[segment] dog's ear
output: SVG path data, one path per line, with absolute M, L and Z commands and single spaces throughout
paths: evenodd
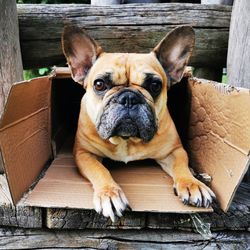
M 187 64 L 192 53 L 195 41 L 195 34 L 193 28 L 190 26 L 180 26 L 168 33 L 159 44 L 155 47 L 153 51 L 163 67 L 166 73 L 171 79 L 171 83 L 168 83 L 171 85 L 172 83 L 180 81 L 183 75 L 184 69 Z
M 67 60 L 69 66 L 71 70 L 72 78 L 77 82 L 84 85 L 84 80 L 89 70 L 97 58 L 102 52 L 102 50 L 92 38 L 84 31 L 78 27 L 74 26 L 65 26 L 62 36 L 62 46 L 63 52 Z

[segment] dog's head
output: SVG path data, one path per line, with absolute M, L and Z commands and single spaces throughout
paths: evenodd
M 115 53 L 105 53 L 99 45 L 88 35 L 84 31 L 77 27 L 67 26 L 64 30 L 62 38 L 62 47 L 72 74 L 72 78 L 77 82 L 83 85 L 86 90 L 84 100 L 88 114 L 95 126 L 100 137 L 104 139 L 109 139 L 115 136 L 126 138 L 136 137 L 141 139 L 145 142 L 150 141 L 154 136 L 157 130 L 158 125 L 166 109 L 167 93 L 168 86 L 181 79 L 186 65 L 192 52 L 195 38 L 193 29 L 188 26 L 182 26 L 175 29 L 168 34 L 154 49 L 151 53 L 145 54 Z

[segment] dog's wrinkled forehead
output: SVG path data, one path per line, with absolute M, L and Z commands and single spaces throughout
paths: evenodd
M 194 46 L 195 38 L 194 30 L 189 26 L 180 26 L 168 33 L 152 51 L 148 54 L 119 54 L 115 53 L 113 54 L 105 53 L 101 47 L 83 30 L 75 26 L 65 26 L 62 36 L 62 48 L 71 71 L 72 78 L 77 82 L 83 85 L 84 89 L 94 79 L 89 79 L 86 82 L 86 78 L 90 78 L 94 75 L 103 74 L 107 73 L 112 75 L 114 83 L 120 83 L 137 84 L 141 85 L 143 80 L 147 74 L 151 74 L 151 76 L 158 75 L 164 86 L 166 83 L 166 74 L 170 86 L 175 83 L 181 80 L 185 67 L 189 60 Z
M 150 54 L 143 54 L 121 53 L 102 53 L 93 66 L 90 71 L 88 76 L 86 80 L 88 85 L 89 84 L 93 83 L 95 79 L 100 78 L 106 78 L 107 81 L 111 81 L 115 85 L 122 85 L 126 86 L 135 85 L 142 85 L 149 74 L 153 77 L 160 79 L 163 83 L 167 80 L 163 69 L 158 61 L 154 55 Z

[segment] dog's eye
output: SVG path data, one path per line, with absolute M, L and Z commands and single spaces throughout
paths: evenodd
M 95 90 L 99 92 L 104 91 L 107 89 L 107 85 L 105 83 L 102 79 L 98 79 L 94 81 L 94 86 Z
M 162 88 L 162 83 L 159 81 L 153 81 L 150 85 L 150 92 L 155 95 L 159 94 Z

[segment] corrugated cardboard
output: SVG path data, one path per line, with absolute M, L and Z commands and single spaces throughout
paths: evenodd
M 13 85 L 10 91 L 5 109 L 0 125 L 0 147 L 6 174 L 13 201 L 16 204 L 34 181 L 35 181 L 48 160 L 51 159 L 51 135 L 50 112 L 51 80 L 47 77 L 43 77 Z
M 191 103 L 191 107 L 188 136 L 190 160 L 193 167 L 201 172 L 206 172 L 213 177 L 212 188 L 215 192 L 222 209 L 226 211 L 228 208 L 235 192 L 249 165 L 250 141 L 250 91 L 246 89 L 235 88 L 227 85 L 219 84 L 204 80 L 190 79 L 189 83 L 189 87 Z
M 145 161 L 141 162 L 126 164 L 108 162 L 106 165 L 110 170 L 115 181 L 120 184 L 128 199 L 131 207 L 133 211 L 143 211 L 174 212 L 184 213 L 203 212 L 211 211 L 211 208 L 206 209 L 187 206 L 183 205 L 177 197 L 173 193 L 173 183 L 171 178 L 164 173 L 162 169 L 153 162 Z M 53 162 L 46 173 L 45 177 L 40 180 L 32 192 L 22 200 L 23 204 L 32 206 L 47 207 L 78 208 L 93 209 L 93 190 L 90 183 L 80 175 L 74 161 L 71 153 L 69 154 L 60 154 Z
M 79 86 L 73 83 L 70 78 L 68 69 L 64 69 L 53 77 L 46 77 L 14 85 L 10 93 L 5 111 L 0 126 L 0 147 L 13 200 L 15 205 L 23 195 L 22 203 L 33 206 L 50 207 L 63 207 L 93 209 L 92 198 L 93 193 L 90 183 L 79 174 L 71 153 L 73 140 L 65 143 L 63 139 L 72 135 L 76 128 L 76 115 L 79 110 L 79 102 L 83 91 L 79 94 Z M 185 79 L 169 93 L 169 106 L 184 144 L 189 153 L 191 166 L 200 172 L 205 172 L 212 176 L 212 188 L 215 192 L 223 209 L 227 210 L 236 189 L 244 175 L 249 164 L 250 134 L 250 95 L 249 90 L 232 88 L 224 85 L 198 79 L 190 78 L 189 80 Z M 212 211 L 211 208 L 207 209 L 184 206 L 174 194 L 172 188 L 172 180 L 153 161 L 145 161 L 126 164 L 106 163 L 116 181 L 121 185 L 129 200 L 133 211 L 151 211 L 187 213 L 201 211 Z M 54 149 L 55 158 L 43 178 L 39 180 L 34 189 L 25 194 L 32 183 L 38 178 L 41 171 L 52 155 L 52 144 Z M 64 109 L 68 107 L 75 112 L 72 119 L 70 113 Z M 52 105 L 50 104 L 52 88 Z M 52 106 L 52 115 L 50 115 Z

